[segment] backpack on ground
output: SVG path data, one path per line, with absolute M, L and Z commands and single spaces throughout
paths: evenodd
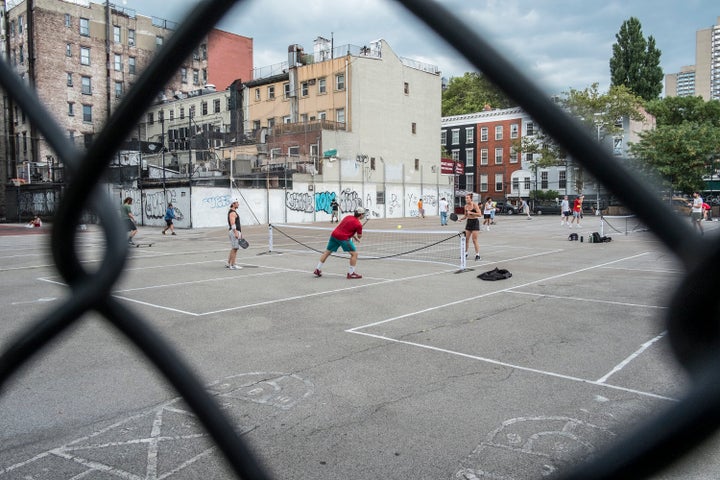
M 577 233 L 571 233 L 568 238 L 569 241 L 577 241 L 579 238 Z

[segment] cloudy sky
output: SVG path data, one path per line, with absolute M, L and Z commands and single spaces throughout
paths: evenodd
M 682 66 L 695 64 L 695 36 L 697 30 L 712 27 L 720 16 L 720 4 L 715 0 L 606 0 L 599 2 L 570 0 L 436 0 L 457 14 L 510 58 L 548 93 L 563 93 L 571 88 L 582 89 L 597 81 L 604 92 L 609 86 L 609 62 L 615 37 L 623 22 L 633 16 L 640 20 L 645 38 L 653 36 L 662 53 L 661 65 L 665 73 L 677 73 Z M 445 77 L 459 76 L 474 69 L 448 45 L 393 0 L 246 0 L 236 7 L 223 19 L 217 28 L 253 38 L 255 68 L 287 61 L 287 46 L 297 43 L 311 53 L 315 37 L 333 38 L 335 45 L 351 44 L 361 46 L 380 38 L 385 39 L 397 55 L 437 65 Z M 113 3 L 135 9 L 137 14 L 179 21 L 198 0 L 114 0 Z

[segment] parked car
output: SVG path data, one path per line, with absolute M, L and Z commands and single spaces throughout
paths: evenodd
M 498 201 L 496 207 L 496 212 L 502 214 L 513 215 L 519 213 L 521 213 L 519 205 L 515 206 L 512 202 Z

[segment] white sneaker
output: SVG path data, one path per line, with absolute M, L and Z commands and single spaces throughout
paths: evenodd
M 242 266 L 236 265 L 230 265 L 228 268 L 232 270 L 237 270 L 242 269 Z

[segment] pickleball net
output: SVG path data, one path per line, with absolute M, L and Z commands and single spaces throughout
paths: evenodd
M 357 245 L 360 259 L 367 260 L 393 259 L 444 264 L 460 267 L 464 267 L 464 237 L 463 232 L 391 229 L 363 229 L 363 237 Z M 269 228 L 269 253 L 313 253 L 321 254 L 326 248 L 330 235 L 334 228 L 305 225 L 271 224 Z M 348 258 L 348 254 L 339 249 L 333 256 Z
M 616 216 L 600 215 L 600 235 L 606 235 L 609 233 L 614 233 L 626 235 L 641 232 L 645 232 L 649 230 L 647 226 L 643 223 L 641 219 L 635 215 L 622 215 Z

